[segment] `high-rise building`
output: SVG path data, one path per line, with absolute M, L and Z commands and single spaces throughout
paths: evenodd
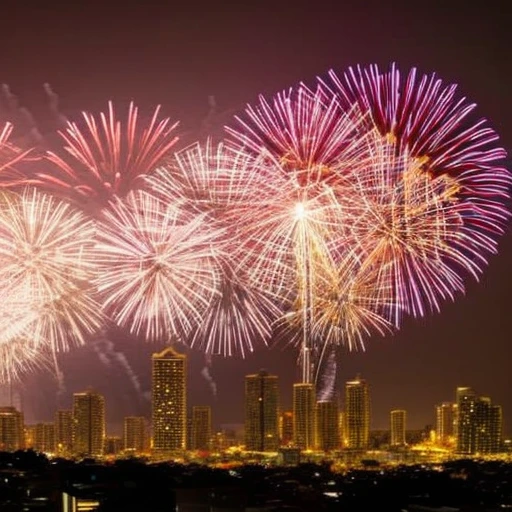
M 73 394 L 73 451 L 76 455 L 95 457 L 102 456 L 104 452 L 105 426 L 105 401 L 102 395 L 91 390 Z
M 152 359 L 152 418 L 153 440 L 153 450 L 162 452 L 162 451 L 186 450 L 187 434 L 187 395 L 186 391 L 187 369 L 187 359 L 185 354 L 178 353 L 174 348 L 168 347 L 161 352 L 153 354 Z
M 68 455 L 72 452 L 73 432 L 73 414 L 72 410 L 57 410 L 55 417 L 55 434 L 56 452 L 61 455 Z
M 54 453 L 56 448 L 55 439 L 55 425 L 52 421 L 52 423 L 39 423 L 35 425 L 35 431 L 33 447 L 36 451 L 47 453 Z
M 280 444 L 283 446 L 288 446 L 292 444 L 293 440 L 293 411 L 286 411 L 281 414 L 280 421 Z
M 293 386 L 293 419 L 294 441 L 295 446 L 302 449 L 309 450 L 314 449 L 315 445 L 315 415 L 316 393 L 314 384 L 308 383 L 295 383 Z
M 337 403 L 334 401 L 319 401 L 316 405 L 316 449 L 328 452 L 340 448 L 339 427 L 339 416 Z
M 345 426 L 344 430 L 345 446 L 349 449 L 360 450 L 364 450 L 368 449 L 370 424 L 370 404 L 369 389 L 367 383 L 358 376 L 355 380 L 347 382 L 345 388 Z
M 147 447 L 147 423 L 146 418 L 139 416 L 129 416 L 124 418 L 123 445 L 124 450 L 130 452 L 138 454 L 145 452 Z
M 5 406 L 0 408 L 0 451 L 15 451 L 24 448 L 24 425 L 23 414 L 13 407 Z
M 457 395 L 458 426 L 457 439 L 457 451 L 462 454 L 486 454 L 499 452 L 501 448 L 502 426 L 502 411 L 500 406 L 493 405 L 490 398 L 486 397 L 478 397 L 471 388 L 457 388 Z
M 392 410 L 390 414 L 390 421 L 391 431 L 390 442 L 391 446 L 404 446 L 406 443 L 406 410 Z
M 455 443 L 456 435 L 457 409 L 457 404 L 449 402 L 446 402 L 436 406 L 436 442 L 441 445 L 447 446 L 451 446 Z
M 212 428 L 211 423 L 211 406 L 193 406 L 192 410 L 191 439 L 191 450 L 209 450 L 211 447 Z
M 269 375 L 268 372 L 262 370 L 256 374 L 245 376 L 245 448 L 249 451 L 277 451 L 279 444 L 278 396 L 278 381 L 277 376 Z

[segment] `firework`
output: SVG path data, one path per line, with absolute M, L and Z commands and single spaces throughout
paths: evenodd
M 3 351 L 10 354 L 8 345 L 18 346 L 30 337 L 32 349 L 42 353 L 65 350 L 71 345 L 85 343 L 86 339 L 100 327 L 103 320 L 98 305 L 94 300 L 90 281 L 95 273 L 94 238 L 95 230 L 92 222 L 69 205 L 38 191 L 27 189 L 19 194 L 3 194 L 0 208 L 0 279 L 3 300 L 1 314 Z M 11 372 L 9 360 L 15 366 L 17 356 L 7 360 L 3 372 Z M 14 348 L 12 354 L 18 353 Z
M 370 173 L 354 175 L 354 189 L 366 208 L 359 221 L 359 226 L 365 226 L 356 239 L 368 247 L 368 264 L 382 269 L 376 284 L 392 281 L 395 291 L 393 323 L 399 324 L 402 310 L 419 317 L 430 311 L 438 311 L 442 300 L 453 297 L 464 290 L 464 277 L 469 274 L 477 278 L 486 264 L 488 255 L 496 252 L 496 240 L 502 232 L 509 213 L 505 206 L 510 186 L 510 174 L 501 166 L 506 153 L 497 143 L 498 135 L 482 120 L 472 121 L 469 116 L 476 106 L 456 96 L 456 85 L 446 86 L 434 75 L 417 77 L 416 69 L 411 71 L 403 84 L 394 65 L 388 73 L 380 73 L 376 65 L 367 69 L 350 69 L 341 79 L 331 72 L 330 90 L 335 92 L 341 104 L 350 109 L 355 101 L 364 114 L 369 131 L 378 132 L 377 141 L 373 146 L 378 154 Z
M 147 126 L 140 126 L 138 108 L 130 102 L 126 124 L 116 118 L 113 104 L 109 101 L 107 114 L 101 112 L 99 119 L 88 113 L 83 113 L 85 127 L 82 131 L 75 122 L 69 122 L 65 131 L 59 132 L 63 141 L 65 151 L 60 154 L 49 152 L 46 159 L 54 166 L 48 173 L 39 173 L 28 181 L 33 184 L 46 187 L 67 197 L 89 200 L 105 205 L 112 196 L 123 196 L 130 190 L 141 186 L 145 176 L 152 171 L 168 157 L 177 140 L 175 134 L 177 123 L 172 125 L 169 118 L 159 119 L 160 106 L 156 108 Z
M 132 191 L 124 200 L 116 199 L 103 211 L 98 233 L 97 258 L 100 272 L 96 281 L 104 310 L 118 325 L 127 327 L 131 332 L 149 339 L 167 339 L 186 336 L 202 317 L 217 291 L 219 281 L 214 242 L 216 233 L 208 224 L 205 216 L 191 212 L 177 204 L 169 205 L 160 199 L 144 191 Z
M 209 140 L 204 144 L 195 144 L 175 154 L 175 165 L 160 169 L 147 179 L 149 187 L 169 204 L 178 201 L 185 201 L 189 207 L 205 217 L 205 221 L 218 233 L 214 244 L 222 250 L 216 252 L 216 262 L 219 272 L 218 292 L 205 311 L 201 322 L 191 332 L 187 342 L 192 346 L 199 346 L 207 353 L 229 356 L 238 353 L 244 356 L 246 352 L 252 352 L 257 344 L 266 344 L 272 333 L 272 323 L 281 313 L 275 301 L 262 290 L 253 285 L 239 262 L 243 259 L 245 230 L 237 228 L 240 220 L 255 203 L 257 187 L 252 182 L 257 179 L 258 160 L 248 153 L 223 143 L 215 145 Z
M 253 184 L 258 194 L 240 225 L 244 225 L 244 257 L 242 261 L 255 285 L 270 291 L 291 312 L 285 316 L 285 323 L 291 318 L 289 325 L 297 326 L 300 333 L 303 380 L 311 380 L 310 355 L 317 351 L 314 344 L 323 342 L 315 339 L 315 325 L 319 320 L 318 291 L 324 287 L 326 276 L 335 276 L 337 272 L 340 248 L 352 245 L 351 218 L 361 211 L 352 191 L 350 177 L 364 168 L 369 158 L 367 136 L 361 133 L 362 121 L 355 109 L 343 112 L 335 98 L 327 102 L 322 90 L 312 91 L 300 85 L 296 90 L 280 94 L 271 104 L 262 98 L 257 108 L 248 107 L 246 120 L 238 119 L 243 129 L 239 132 L 229 128 L 231 135 L 245 150 L 260 156 L 260 161 Z
M 23 174 L 16 168 L 17 164 L 20 164 L 27 156 L 30 152 L 30 150 L 23 151 L 9 142 L 10 137 L 12 133 L 13 127 L 11 123 L 6 123 L 3 127 L 0 124 L 0 188 L 6 188 L 19 185 L 23 178 Z

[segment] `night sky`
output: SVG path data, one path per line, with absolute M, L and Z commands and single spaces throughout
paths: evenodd
M 512 24 L 506 1 L 466 2 L 451 1 L 405 2 L 389 1 L 339 2 L 239 2 L 235 3 L 160 2 L 127 2 L 119 7 L 105 7 L 102 2 L 70 1 L 54 8 L 29 7 L 30 2 L 4 1 L 0 11 L 0 83 L 7 83 L 46 131 L 51 123 L 47 118 L 42 83 L 49 82 L 61 98 L 61 110 L 72 119 L 83 109 L 95 112 L 104 109 L 109 98 L 122 105 L 131 99 L 148 112 L 159 102 L 165 114 L 180 120 L 186 134 L 199 132 L 208 111 L 208 96 L 215 96 L 220 114 L 211 131 L 215 131 L 261 92 L 269 96 L 302 80 L 309 83 L 332 68 L 340 72 L 350 65 L 376 63 L 385 67 L 394 60 L 404 71 L 415 65 L 423 72 L 436 72 L 446 81 L 460 84 L 460 92 L 478 104 L 478 113 L 488 119 L 501 136 L 504 147 L 512 151 Z M 480 283 L 468 282 L 467 295 L 445 304 L 441 313 L 422 320 L 408 321 L 395 337 L 369 339 L 366 353 L 344 353 L 339 375 L 340 384 L 360 373 L 371 385 L 372 428 L 388 428 L 390 408 L 406 408 L 411 429 L 434 423 L 434 404 L 454 399 L 456 385 L 467 385 L 504 407 L 505 432 L 512 435 L 512 402 L 510 370 L 512 262 L 512 235 L 509 231 L 500 244 L 500 254 L 492 259 Z M 110 432 L 119 433 L 123 415 L 149 414 L 150 354 L 162 347 L 141 342 L 120 333 L 111 333 L 111 342 L 97 342 L 61 357 L 66 388 L 60 398 L 51 372 L 40 371 L 27 377 L 23 383 L 26 421 L 51 420 L 57 402 L 69 408 L 71 393 L 91 385 L 106 395 Z M 192 353 L 189 375 L 189 405 L 212 404 L 215 424 L 243 422 L 243 376 L 264 367 L 280 376 L 283 407 L 291 408 L 291 384 L 297 376 L 294 351 L 280 347 L 270 350 L 263 347 L 245 360 L 213 358 L 210 374 L 217 384 L 217 397 L 202 372 L 204 357 Z

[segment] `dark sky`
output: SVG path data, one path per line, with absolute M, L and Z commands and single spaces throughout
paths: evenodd
M 479 104 L 479 113 L 490 120 L 508 151 L 512 146 L 512 21 L 506 0 L 478 2 L 441 1 L 281 2 L 221 2 L 160 2 L 111 2 L 112 7 L 104 7 L 102 2 L 59 2 L 59 7 L 29 7 L 30 2 L 2 2 L 0 17 L 0 82 L 7 83 L 44 126 L 43 82 L 49 82 L 60 95 L 62 110 L 72 116 L 78 111 L 103 109 L 110 98 L 120 103 L 132 99 L 147 109 L 161 102 L 165 113 L 181 121 L 191 131 L 207 113 L 207 97 L 214 94 L 220 110 L 238 111 L 260 93 L 271 95 L 302 80 L 309 83 L 332 67 L 342 72 L 348 65 L 397 62 L 404 71 L 414 65 L 424 72 L 436 72 L 448 82 L 460 83 L 460 92 Z M 345 353 L 339 375 L 341 383 L 359 373 L 370 382 L 374 428 L 387 428 L 390 408 L 405 408 L 409 414 L 409 426 L 416 429 L 434 421 L 434 403 L 453 399 L 456 385 L 468 385 L 504 406 L 506 432 L 512 435 L 512 395 L 510 391 L 511 285 L 512 236 L 509 231 L 500 244 L 500 255 L 493 258 L 480 283 L 469 282 L 466 296 L 444 305 L 442 313 L 420 321 L 408 321 L 399 334 L 385 339 L 369 339 L 366 353 Z M 143 391 L 148 391 L 151 347 L 118 335 L 107 359 L 91 347 L 73 351 L 62 360 L 67 390 L 62 405 L 70 405 L 69 394 L 91 384 L 107 396 L 108 418 L 118 433 L 122 416 L 150 411 Z M 283 406 L 291 406 L 291 384 L 296 375 L 294 351 L 262 350 L 247 359 L 213 360 L 211 373 L 218 385 L 218 397 L 214 399 L 206 379 L 201 375 L 202 359 L 197 353 L 191 357 L 189 404 L 212 403 L 216 424 L 243 421 L 243 376 L 264 367 L 280 376 Z M 55 385 L 49 373 L 39 372 L 25 379 L 25 399 L 28 421 L 50 419 L 55 405 Z M 142 391 L 137 394 L 135 378 L 139 379 Z M 131 379 L 123 356 L 133 371 Z

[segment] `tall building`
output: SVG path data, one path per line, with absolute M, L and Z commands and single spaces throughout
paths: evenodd
M 139 416 L 130 416 L 124 418 L 123 445 L 124 450 L 127 451 L 138 454 L 145 452 L 147 447 L 147 425 L 146 418 Z
M 293 411 L 286 411 L 281 414 L 280 421 L 280 444 L 283 446 L 288 446 L 292 444 L 293 440 Z
M 344 430 L 345 442 L 345 446 L 349 449 L 360 450 L 364 450 L 368 449 L 370 424 L 370 404 L 369 389 L 367 383 L 358 376 L 355 380 L 347 382 L 345 388 L 345 426 Z
M 55 434 L 56 452 L 61 455 L 66 455 L 70 454 L 72 450 L 73 434 L 73 410 L 58 410 L 55 415 Z
M 245 448 L 249 451 L 277 451 L 279 444 L 278 396 L 278 381 L 277 376 L 269 375 L 268 372 L 262 370 L 256 374 L 245 376 Z
M 211 447 L 212 425 L 211 414 L 211 406 L 193 406 L 192 410 L 191 439 L 191 450 L 209 450 Z
M 339 427 L 339 416 L 338 407 L 335 401 L 319 401 L 316 405 L 316 445 L 317 449 L 328 452 L 340 448 Z
M 390 442 L 391 446 L 404 446 L 406 443 L 406 410 L 393 410 L 390 414 L 390 421 L 391 431 Z
M 490 398 L 486 397 L 478 397 L 471 388 L 457 388 L 457 395 L 458 424 L 457 441 L 457 451 L 462 454 L 486 454 L 499 452 L 501 448 L 502 426 L 502 411 L 500 406 L 493 405 Z
M 169 451 L 186 449 L 187 435 L 187 395 L 186 391 L 187 369 L 187 362 L 186 355 L 179 353 L 172 347 L 168 347 L 161 352 L 153 354 L 152 359 L 152 417 L 153 439 L 153 451 Z
M 24 425 L 23 414 L 13 407 L 5 406 L 0 408 L 0 451 L 15 451 L 24 448 Z
M 56 448 L 55 437 L 55 425 L 52 421 L 52 423 L 39 423 L 35 425 L 35 433 L 34 437 L 33 448 L 37 451 L 47 453 L 54 453 Z
M 294 441 L 295 446 L 302 449 L 309 450 L 314 449 L 315 445 L 315 415 L 316 393 L 315 386 L 310 383 L 295 383 L 293 386 L 293 419 Z
M 456 435 L 457 409 L 457 404 L 449 402 L 446 402 L 436 406 L 436 440 L 438 444 L 446 446 L 451 446 L 455 443 Z
M 95 457 L 102 456 L 104 452 L 105 426 L 105 401 L 102 395 L 91 390 L 73 394 L 73 452 L 77 455 Z

